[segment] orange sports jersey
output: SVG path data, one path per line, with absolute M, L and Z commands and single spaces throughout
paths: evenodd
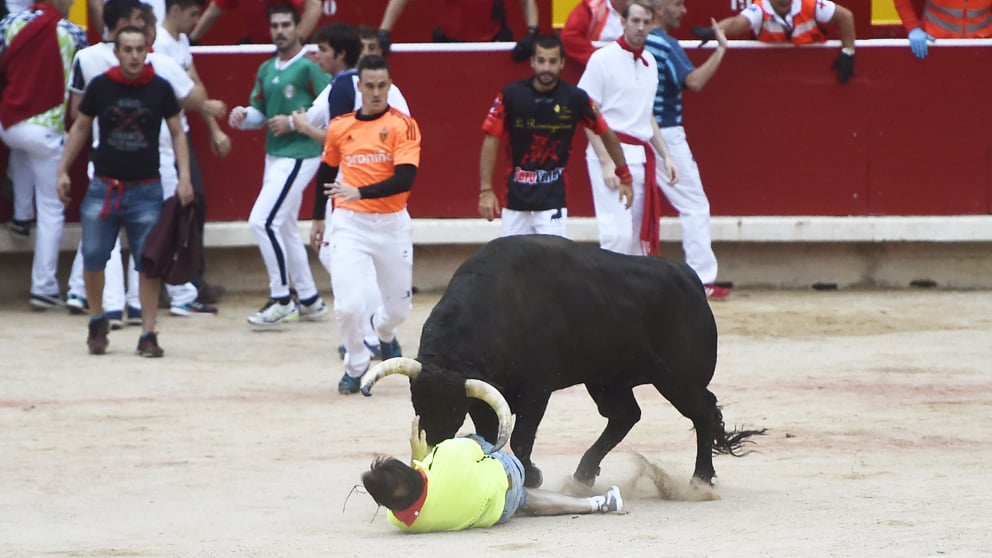
M 342 115 L 331 121 L 327 131 L 322 161 L 330 166 L 339 168 L 338 180 L 345 184 L 359 188 L 381 182 L 393 176 L 396 165 L 409 164 L 419 167 L 421 151 L 421 135 L 416 121 L 394 108 L 390 108 L 387 112 L 371 120 L 360 119 L 357 112 Z M 367 213 L 394 213 L 404 209 L 409 195 L 408 191 L 386 197 L 353 201 L 334 200 L 334 206 Z

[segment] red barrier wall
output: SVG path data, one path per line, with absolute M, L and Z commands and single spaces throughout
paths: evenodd
M 837 85 L 830 67 L 837 48 L 742 48 L 750 43 L 733 44 L 717 74 L 702 93 L 686 92 L 686 127 L 715 215 L 911 215 L 986 214 L 992 209 L 992 103 L 988 102 L 992 53 L 989 45 L 932 47 L 927 61 L 914 59 L 904 41 L 891 46 L 858 46 L 856 77 L 846 85 Z M 512 64 L 506 51 L 492 52 L 394 52 L 391 61 L 395 81 L 408 99 L 424 136 L 423 162 L 409 206 L 415 217 L 475 217 L 476 212 L 481 121 L 497 90 L 508 81 L 530 75 L 527 64 Z M 196 143 L 210 188 L 210 218 L 224 220 L 245 219 L 259 187 L 262 164 L 262 132 L 230 131 L 236 148 L 227 160 L 218 160 L 207 152 L 200 121 L 193 120 Z M 195 61 L 210 91 L 233 106 L 245 102 L 261 54 L 198 54 Z M 569 169 L 569 205 L 571 215 L 593 215 L 581 145 L 577 145 Z M 691 59 L 700 64 L 710 51 L 690 48 Z M 577 81 L 578 68 L 566 68 L 566 79 Z
M 924 62 L 912 57 L 905 41 L 875 41 L 859 44 L 856 77 L 846 85 L 837 85 L 830 67 L 837 48 L 748 48 L 754 43 L 734 43 L 714 79 L 701 93 L 686 92 L 685 126 L 715 215 L 926 215 L 989 214 L 992 210 L 992 106 L 987 97 L 992 85 L 992 41 L 940 42 Z M 423 161 L 409 206 L 414 217 L 477 217 L 478 157 L 482 136 L 479 126 L 497 90 L 507 82 L 530 74 L 528 64 L 513 64 L 506 52 L 408 52 L 402 47 L 391 58 L 395 82 L 401 86 L 424 133 Z M 209 217 L 213 220 L 245 220 L 259 189 L 263 162 L 263 132 L 228 131 L 235 142 L 232 154 L 222 161 L 210 154 L 201 120 L 191 117 L 193 137 L 208 185 Z M 234 106 L 246 102 L 255 70 L 267 54 L 200 53 L 195 54 L 197 66 L 212 95 Z M 580 135 L 569 168 L 569 214 L 588 217 L 593 213 Z M 77 206 L 86 185 L 78 164 L 69 220 L 78 220 Z M 690 48 L 689 55 L 698 65 L 710 50 Z M 565 78 L 577 82 L 579 68 L 566 66 Z M 9 217 L 9 201 L 0 204 L 0 219 Z M 312 202 L 307 198 L 302 214 L 308 216 Z

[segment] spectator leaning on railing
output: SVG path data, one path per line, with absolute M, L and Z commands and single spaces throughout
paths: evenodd
M 907 32 L 912 53 L 918 58 L 923 59 L 928 56 L 928 42 L 932 42 L 937 38 L 992 38 L 992 0 L 926 0 L 919 15 L 912 0 L 894 0 L 894 5 Z
M 854 74 L 855 38 L 854 18 L 851 11 L 830 0 L 754 0 L 754 2 L 737 15 L 721 20 L 718 24 L 727 36 L 741 36 L 749 31 L 756 40 L 768 43 L 791 43 L 798 46 L 824 42 L 828 38 L 824 25 L 837 25 L 843 47 L 831 67 L 836 71 L 838 83 L 846 83 Z M 691 32 L 706 42 L 715 38 L 714 29 L 707 27 L 694 27 Z

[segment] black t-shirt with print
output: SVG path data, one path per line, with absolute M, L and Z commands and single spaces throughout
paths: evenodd
M 141 85 L 127 85 L 116 82 L 106 75 L 100 75 L 93 79 L 87 87 L 79 108 L 81 113 L 96 119 L 99 127 L 99 144 L 92 158 L 96 175 L 123 180 L 139 180 L 152 179 L 159 176 L 159 133 L 164 119 L 174 116 L 181 111 L 172 88 L 164 79 L 155 75 L 149 83 Z

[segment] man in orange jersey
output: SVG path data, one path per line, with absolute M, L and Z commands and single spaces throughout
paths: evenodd
M 346 395 L 359 392 L 361 375 L 368 369 L 371 353 L 363 341 L 364 322 L 368 320 L 378 335 L 382 360 L 402 356 L 395 329 L 408 317 L 412 307 L 412 223 L 405 206 L 420 162 L 421 137 L 418 125 L 413 119 L 388 105 L 387 97 L 391 82 L 387 61 L 381 56 L 366 56 L 358 64 L 359 88 L 362 98 L 362 109 L 334 118 L 328 127 L 321 164 L 317 174 L 318 205 L 323 206 L 327 197 L 333 198 L 334 216 L 327 235 L 335 313 L 345 349 L 344 373 L 338 385 L 339 393 Z M 382 303 L 369 317 L 365 307 L 365 274 L 355 271 L 366 269 L 370 262 L 374 269 Z

